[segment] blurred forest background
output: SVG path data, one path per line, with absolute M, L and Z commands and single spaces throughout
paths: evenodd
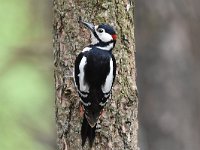
M 53 61 L 52 38 L 52 1 L 48 0 L 0 0 L 0 21 L 1 19 L 0 28 L 0 98 L 1 96 L 0 105 L 0 150 L 55 150 L 56 142 L 54 116 L 54 94 Z
M 136 37 L 137 81 L 139 92 L 139 122 L 140 126 L 139 135 L 139 144 L 142 150 L 200 150 L 200 95 L 200 77 L 200 41 L 200 15 L 200 0 L 136 0 L 136 11 L 135 20 L 136 26 L 135 35 Z M 55 150 L 56 141 L 55 137 L 54 106 L 53 54 L 52 45 L 52 0 L 0 0 L 0 61 L 0 94 L 1 98 L 0 103 L 0 150 Z
M 136 0 L 136 41 L 137 61 L 137 81 L 139 92 L 139 107 L 140 139 L 139 139 L 141 150 L 200 150 L 200 90 L 200 8 L 199 10 L 200 0 Z

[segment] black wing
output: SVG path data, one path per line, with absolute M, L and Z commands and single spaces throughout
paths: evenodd
M 105 105 L 107 101 L 110 96 L 112 89 L 115 79 L 116 75 L 116 61 L 114 56 L 112 53 L 111 58 L 113 62 L 113 76 L 112 85 L 109 91 L 105 93 L 105 92 L 102 91 L 104 95 L 102 99 L 100 104 L 98 105 L 104 106 Z
M 75 63 L 74 76 L 76 86 L 78 90 L 80 90 L 79 79 L 78 75 L 79 75 L 80 72 L 79 67 L 81 60 L 83 57 L 83 53 L 81 52 L 76 58 Z
M 77 57 L 75 61 L 75 65 L 74 76 L 75 82 L 77 89 L 79 95 L 81 99 L 80 99 L 84 106 L 87 106 L 91 104 L 91 101 L 90 103 L 88 99 L 89 91 L 90 90 L 81 90 L 81 86 L 83 86 L 83 82 L 85 82 L 86 85 L 85 78 L 85 74 L 83 77 L 83 81 L 80 82 L 80 79 L 82 75 L 80 71 L 80 67 L 79 69 L 82 59 L 83 61 L 84 54 L 86 53 L 82 52 L 77 56 Z M 85 66 L 82 66 L 84 72 L 84 70 Z M 87 58 L 85 56 L 85 58 L 87 62 Z
M 114 55 L 112 54 L 111 58 L 112 57 L 112 60 L 113 60 L 113 83 L 112 83 L 112 87 L 113 87 L 114 81 L 115 81 L 115 77 L 116 77 L 116 68 L 118 67 L 116 66 L 116 61 Z M 112 88 L 111 88 L 112 89 Z

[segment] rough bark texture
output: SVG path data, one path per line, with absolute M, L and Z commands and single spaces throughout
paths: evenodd
M 138 105 L 137 91 L 135 79 L 136 78 L 135 57 L 134 21 L 133 17 L 134 11 L 134 0 L 112 0 L 108 1 L 104 0 L 96 0 L 92 1 L 84 0 L 54 0 L 54 20 L 53 24 L 54 26 L 53 31 L 54 37 L 54 54 L 56 96 L 56 112 L 57 132 L 58 136 L 57 141 L 59 150 L 81 150 L 81 143 L 80 132 L 82 119 L 79 114 L 79 98 L 75 90 L 72 76 L 75 58 L 80 51 L 89 43 L 89 34 L 87 30 L 81 27 L 78 23 L 79 16 L 82 16 L 83 20 L 97 24 L 106 22 L 114 26 L 118 35 L 118 40 L 115 48 L 113 51 L 117 61 L 117 75 L 113 90 L 113 94 L 112 97 L 107 105 L 103 115 L 100 120 L 101 129 L 97 132 L 95 141 L 93 147 L 98 150 L 138 150 L 137 143 L 137 135 L 138 123 L 137 119 Z M 88 145 L 86 145 L 84 149 L 88 149 Z

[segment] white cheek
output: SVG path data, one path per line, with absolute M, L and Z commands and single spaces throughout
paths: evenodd
M 112 36 L 110 34 L 103 32 L 105 33 L 97 33 L 98 37 L 104 42 L 108 42 L 112 40 Z

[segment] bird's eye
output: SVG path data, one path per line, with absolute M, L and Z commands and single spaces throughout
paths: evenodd
M 96 30 L 100 33 L 104 32 L 104 29 L 100 28 L 99 28 Z

